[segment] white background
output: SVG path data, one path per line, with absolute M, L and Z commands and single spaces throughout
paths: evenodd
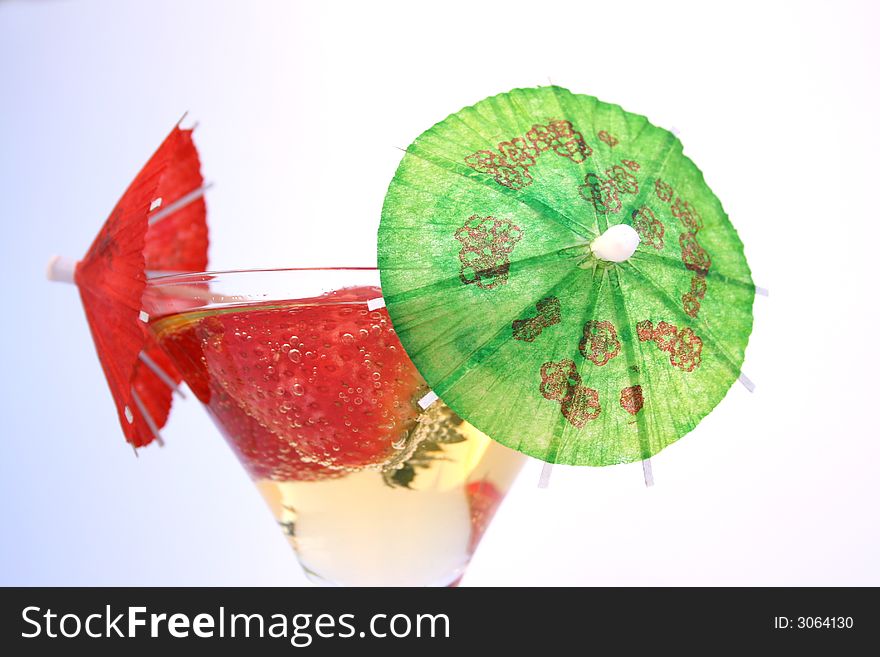
M 754 395 L 737 385 L 697 430 L 653 459 L 656 487 L 645 489 L 639 465 L 595 469 L 555 468 L 549 490 L 536 489 L 540 466 L 531 462 L 503 507 L 464 580 L 467 585 L 737 585 L 880 585 L 878 507 L 878 256 L 878 9 L 869 2 L 798 3 L 482 2 L 429 3 L 161 2 L 0 2 L 0 220 L 2 393 L 0 397 L 0 584 L 300 584 L 306 581 L 259 497 L 196 401 L 178 405 L 165 432 L 166 449 L 148 448 L 136 460 L 122 438 L 74 289 L 45 282 L 42 268 L 54 252 L 80 257 L 122 190 L 185 109 L 201 123 L 196 135 L 207 177 L 217 183 L 209 198 L 213 268 L 373 264 L 381 200 L 404 148 L 418 133 L 465 105 L 513 87 L 555 83 L 611 101 L 680 132 L 687 153 L 698 163 L 740 232 L 756 282 L 770 289 L 770 299 L 758 298 L 745 371 L 758 385 Z

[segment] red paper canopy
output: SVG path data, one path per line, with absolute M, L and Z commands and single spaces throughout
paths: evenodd
M 192 140 L 192 130 L 183 130 L 176 126 L 123 194 L 83 259 L 76 265 L 74 280 L 78 287 L 99 358 L 116 405 L 120 422 L 127 441 L 138 448 L 159 438 L 158 430 L 166 423 L 171 404 L 171 394 L 182 378 L 147 332 L 142 313 L 142 301 L 148 271 L 203 271 L 207 265 L 208 236 L 203 182 L 198 154 Z

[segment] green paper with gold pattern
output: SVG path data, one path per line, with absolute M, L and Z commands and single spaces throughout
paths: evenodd
M 408 148 L 387 192 L 378 237 L 378 259 L 385 303 L 404 347 L 435 393 L 459 415 L 498 442 L 547 462 L 599 466 L 646 459 L 689 432 L 719 403 L 738 376 L 751 330 L 754 288 L 741 241 L 719 202 L 674 135 L 619 107 L 553 86 L 517 90 L 491 97 L 451 115 L 419 136 Z M 641 238 L 634 255 L 619 264 L 597 259 L 589 246 L 596 237 L 615 224 L 629 224 Z

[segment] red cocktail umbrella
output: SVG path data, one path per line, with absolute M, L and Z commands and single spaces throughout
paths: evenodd
M 181 130 L 178 123 L 120 198 L 83 259 L 78 262 L 56 257 L 49 263 L 49 279 L 73 282 L 78 286 L 99 359 L 115 402 L 120 422 L 127 441 L 137 448 L 161 440 L 158 431 L 166 423 L 173 393 L 182 379 L 174 367 L 147 332 L 145 323 L 150 318 L 143 312 L 142 300 L 149 272 L 203 271 L 207 264 L 208 233 L 203 195 L 207 187 L 202 179 L 198 154 L 192 140 L 192 129 Z

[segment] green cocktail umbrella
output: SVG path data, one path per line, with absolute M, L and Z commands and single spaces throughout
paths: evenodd
M 752 324 L 752 305 L 755 291 L 741 241 L 717 199 L 674 135 L 615 105 L 555 87 L 516 90 L 486 99 L 447 118 L 419 136 L 406 152 L 386 195 L 378 238 L 378 257 L 385 303 L 405 349 L 434 391 L 456 412 L 494 440 L 550 463 L 605 465 L 646 459 L 689 432 L 716 406 L 739 375 Z

